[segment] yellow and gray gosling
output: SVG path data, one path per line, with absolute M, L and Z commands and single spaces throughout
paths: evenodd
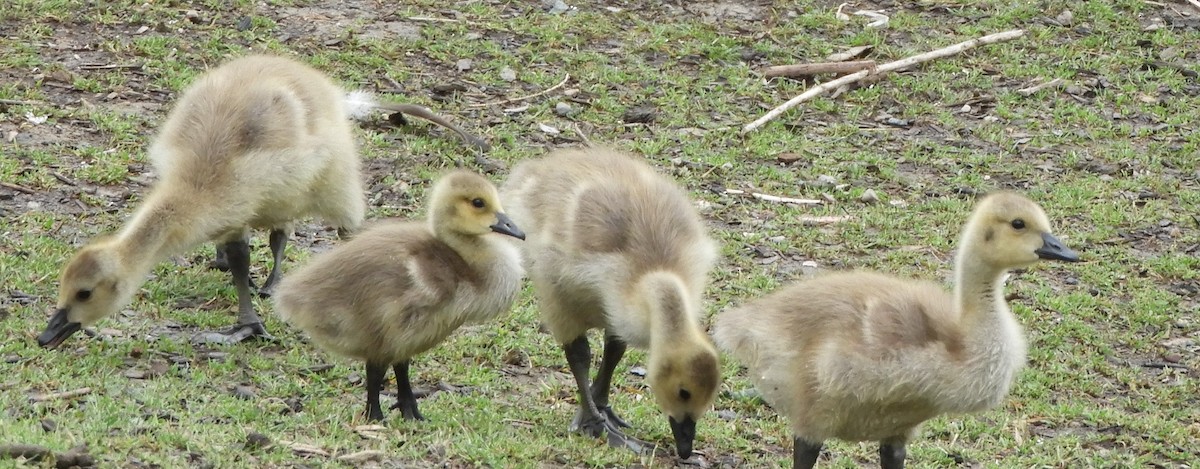
M 933 282 L 902 279 L 873 272 L 834 273 L 799 282 L 718 315 L 715 336 L 718 344 L 748 366 L 750 376 L 767 401 L 789 420 L 794 434 L 794 468 L 813 468 L 826 438 L 854 441 L 879 441 L 881 468 L 902 469 L 908 444 L 922 422 L 942 414 L 984 411 L 1000 404 L 1025 361 L 1026 345 L 1020 325 L 1009 310 L 1003 294 L 1003 277 L 1008 270 L 1030 266 L 1040 260 L 1078 261 L 1080 257 L 1051 234 L 1051 223 L 1038 205 L 1019 194 L 1003 192 L 983 198 L 969 220 L 959 240 L 953 296 Z
M 462 324 L 482 322 L 508 311 L 519 291 L 523 272 L 517 247 L 499 238 L 501 234 L 524 240 L 524 234 L 504 213 L 495 187 L 484 177 L 462 170 L 446 174 L 435 183 L 428 202 L 428 221 L 386 221 L 371 226 L 347 242 L 315 257 L 312 261 L 283 280 L 274 299 L 279 316 L 308 334 L 317 344 L 333 352 L 366 362 L 367 418 L 380 421 L 383 417 L 378 398 L 390 366 L 395 372 L 398 389 L 396 405 L 406 419 L 422 420 L 408 375 L 410 359 L 440 343 Z
M 679 187 L 634 157 L 605 149 L 563 150 L 542 158 L 518 163 L 502 190 L 502 197 L 512 214 L 529 231 L 529 239 L 522 245 L 531 279 L 540 302 L 542 322 L 562 345 L 579 390 L 579 408 L 570 429 L 596 437 L 606 432 L 609 444 L 641 452 L 647 443 L 625 435 L 619 427 L 629 427 L 609 406 L 609 392 L 614 371 L 628 345 L 649 349 L 648 380 L 659 407 L 667 414 L 680 458 L 691 456 L 697 421 L 710 408 L 719 384 L 718 354 L 701 325 L 701 295 L 718 252 L 691 203 Z M 594 327 L 605 330 L 605 345 L 601 365 L 594 382 L 589 381 L 591 354 L 586 332 Z

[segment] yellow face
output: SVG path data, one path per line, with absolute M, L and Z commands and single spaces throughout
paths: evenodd
M 501 207 L 497 190 L 490 182 L 481 176 L 467 171 L 455 171 L 445 176 L 436 183 L 431 198 L 433 206 L 432 216 L 435 227 L 444 228 L 459 234 L 474 235 L 483 235 L 493 232 L 524 239 L 525 235 L 503 211 Z
M 38 338 L 41 346 L 53 348 L 60 344 L 75 332 L 113 313 L 128 304 L 132 294 L 130 281 L 122 277 L 122 269 L 116 256 L 104 242 L 96 242 L 79 250 L 66 265 L 61 273 L 58 299 L 55 313 L 46 329 Z
M 1043 259 L 1048 260 L 1079 261 L 1079 255 L 1053 236 L 1050 222 L 1043 210 L 1035 203 L 1019 195 L 1011 193 L 997 193 L 985 199 L 977 210 L 976 224 L 973 228 L 974 241 L 981 248 L 976 251 L 989 264 L 1005 268 L 1018 268 L 1025 267 Z
M 686 459 L 691 455 L 696 423 L 711 408 L 719 386 L 719 369 L 717 352 L 710 346 L 697 345 L 693 350 L 676 350 L 671 354 L 675 357 L 650 364 L 648 379 L 653 394 L 659 406 L 667 414 L 680 457 Z

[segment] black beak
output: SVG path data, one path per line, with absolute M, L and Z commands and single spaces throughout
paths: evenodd
M 677 452 L 680 459 L 688 459 L 692 455 L 693 449 L 693 443 L 696 433 L 695 429 L 696 421 L 689 417 L 680 422 L 673 417 L 669 417 L 669 421 L 672 432 L 676 442 Z
M 38 342 L 41 347 L 53 349 L 57 347 L 64 341 L 76 332 L 81 330 L 81 323 L 67 321 L 68 312 L 68 308 L 59 308 L 50 319 L 46 328 L 38 337 Z
M 1042 233 L 1043 246 L 1034 252 L 1042 259 L 1053 260 L 1058 260 L 1070 262 L 1076 262 L 1080 261 L 1079 254 L 1066 246 L 1059 240 L 1049 233 Z
M 490 226 L 493 231 L 520 239 L 525 240 L 526 236 L 506 214 L 502 213 L 497 213 L 497 223 Z

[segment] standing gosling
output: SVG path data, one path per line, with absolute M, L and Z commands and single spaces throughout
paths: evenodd
M 813 468 L 826 438 L 853 441 L 879 441 L 881 466 L 885 469 L 903 468 L 906 448 L 921 423 L 940 414 L 984 411 L 1000 404 L 1025 360 L 1026 345 L 1020 325 L 1011 313 L 1003 296 L 1003 279 L 1008 270 L 1030 266 L 1040 259 L 1079 261 L 1077 254 L 1051 235 L 1051 223 L 1038 205 L 1019 194 L 1001 192 L 982 199 L 960 236 L 953 297 L 933 282 L 907 280 L 870 272 L 833 273 L 794 284 L 718 316 L 715 335 L 718 344 L 750 367 L 750 376 L 769 403 L 789 419 L 794 433 L 794 468 Z
M 95 240 L 79 250 L 61 272 L 57 309 L 38 340 L 41 347 L 56 347 L 77 331 L 127 306 L 154 266 L 168 256 L 183 253 L 207 241 L 218 242 L 218 255 L 226 260 L 238 295 L 238 325 L 226 334 L 213 333 L 197 336 L 207 341 L 233 343 L 254 336 L 269 336 L 253 307 L 249 275 L 250 256 L 248 239 L 251 228 L 271 229 L 270 244 L 276 262 L 263 288 L 269 292 L 278 278 L 278 269 L 294 220 L 317 214 L 344 232 L 359 228 L 366 206 L 359 178 L 359 164 L 346 108 L 351 104 L 345 92 L 319 71 L 291 59 L 269 56 L 252 56 L 235 59 L 204 74 L 184 91 L 148 151 L 160 179 L 120 232 Z
M 388 367 L 394 368 L 398 390 L 396 405 L 405 419 L 422 420 L 408 377 L 410 358 L 435 346 L 465 322 L 482 322 L 509 310 L 518 292 L 523 272 L 517 248 L 490 233 L 495 232 L 524 240 L 524 234 L 503 212 L 495 186 L 480 175 L 461 170 L 446 174 L 431 189 L 427 223 L 391 221 L 373 225 L 346 243 L 324 253 L 283 281 L 274 299 L 279 316 L 307 333 L 320 345 L 336 353 L 362 360 L 366 362 L 367 415 L 372 421 L 384 418 L 379 402 Z
M 702 292 L 717 254 L 715 244 L 707 237 L 702 221 L 683 192 L 675 184 L 635 158 L 606 149 L 565 150 L 517 165 L 502 192 L 506 204 L 529 231 L 529 240 L 523 245 L 532 281 L 540 301 L 542 322 L 562 345 L 579 390 L 579 409 L 570 429 L 596 437 L 607 431 L 609 444 L 641 451 L 645 443 L 624 435 L 619 427 L 629 426 L 612 411 L 608 398 L 614 371 L 628 345 L 649 349 L 648 380 L 658 404 L 667 413 L 680 458 L 690 458 L 697 420 L 710 408 L 719 384 L 718 354 L 700 324 Z M 586 333 L 591 328 L 605 329 L 605 349 L 595 383 L 589 384 L 591 354 Z

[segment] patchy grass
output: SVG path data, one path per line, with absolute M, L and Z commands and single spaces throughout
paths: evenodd
M 725 4 L 629 1 L 583 4 L 570 13 L 550 15 L 531 2 L 407 2 L 404 6 L 366 0 L 266 2 L 17 1 L 0 10 L 0 180 L 21 189 L 0 187 L 0 326 L 10 339 L 0 343 L 1 441 L 39 444 L 60 450 L 86 442 L 103 466 L 323 466 L 330 457 L 295 454 L 282 441 L 304 442 L 335 455 L 377 449 L 391 465 L 455 467 L 671 465 L 670 458 L 640 458 L 566 432 L 574 411 L 574 386 L 558 346 L 537 328 L 537 308 L 527 291 L 508 317 L 464 330 L 414 363 L 415 384 L 434 393 L 420 402 L 429 422 L 408 423 L 391 413 L 387 429 L 363 437 L 361 373 L 356 364 L 321 352 L 273 317 L 269 302 L 257 302 L 281 345 L 246 344 L 213 350 L 188 344 L 190 332 L 229 325 L 236 304 L 225 274 L 205 269 L 211 246 L 162 263 L 128 310 L 98 325 L 99 338 L 75 337 L 59 351 L 39 350 L 34 340 L 55 300 L 57 270 L 78 244 L 118 228 L 154 178 L 143 152 L 178 91 L 203 69 L 252 50 L 295 55 L 346 83 L 436 108 L 487 136 L 496 146 L 488 158 L 509 164 L 586 138 L 641 153 L 692 190 L 726 255 L 708 293 L 710 314 L 806 274 L 805 260 L 827 270 L 863 267 L 928 278 L 946 278 L 957 232 L 977 194 L 1002 187 L 1026 192 L 1046 207 L 1061 237 L 1087 257 L 1082 264 L 1039 266 L 1011 278 L 1012 306 L 1029 333 L 1030 361 L 1003 407 L 979 415 L 936 418 L 909 448 L 910 467 L 1194 467 L 1200 440 L 1198 407 L 1198 190 L 1200 10 L 1131 0 L 1078 2 L 861 3 L 853 8 L 885 8 L 892 18 L 889 29 L 864 30 L 865 18 L 838 21 L 833 3 L 802 1 Z M 764 65 L 814 61 L 850 46 L 873 45 L 876 61 L 894 59 L 1016 26 L 1029 30 L 1027 37 L 941 60 L 833 98 L 820 98 L 743 138 L 736 129 L 809 86 L 796 80 L 762 81 L 754 72 Z M 418 216 L 429 179 L 448 166 L 477 163 L 453 135 L 421 122 L 405 130 L 367 123 L 359 132 L 372 216 Z M 698 429 L 697 449 L 710 465 L 766 467 L 791 464 L 787 424 L 753 396 L 737 362 L 724 361 L 725 390 Z M 670 431 L 639 377 L 626 372 L 646 359 L 635 350 L 622 365 L 612 403 L 634 426 L 632 434 L 670 447 Z M 823 456 L 821 467 L 874 466 L 874 445 L 833 442 Z M 291 268 L 334 241 L 330 230 L 310 223 L 301 227 L 288 254 Z M 720 194 L 723 187 L 834 201 L 814 208 L 779 205 Z M 624 125 L 621 114 L 635 106 L 653 106 L 658 117 L 651 125 Z M 85 387 L 93 392 L 69 401 L 31 402 L 28 395 Z M 800 216 L 849 215 L 850 222 L 808 228 Z M 1068 85 L 1024 97 L 1018 90 L 1055 77 Z M 568 75 L 565 87 L 540 97 L 491 106 L 475 106 L 539 93 Z M 256 276 L 269 267 L 264 240 L 256 240 Z M 250 433 L 262 433 L 275 445 L 245 448 Z M 871 205 L 858 200 L 869 188 L 883 200 Z M 570 118 L 553 112 L 558 101 L 574 107 Z M 775 159 L 785 151 L 801 155 L 790 166 Z M 460 85 L 466 91 L 438 94 L 439 85 Z M 513 82 L 499 77 L 505 66 L 517 72 Z M 888 116 L 908 122 L 902 128 L 885 124 Z M 544 134 L 538 123 L 562 130 Z

